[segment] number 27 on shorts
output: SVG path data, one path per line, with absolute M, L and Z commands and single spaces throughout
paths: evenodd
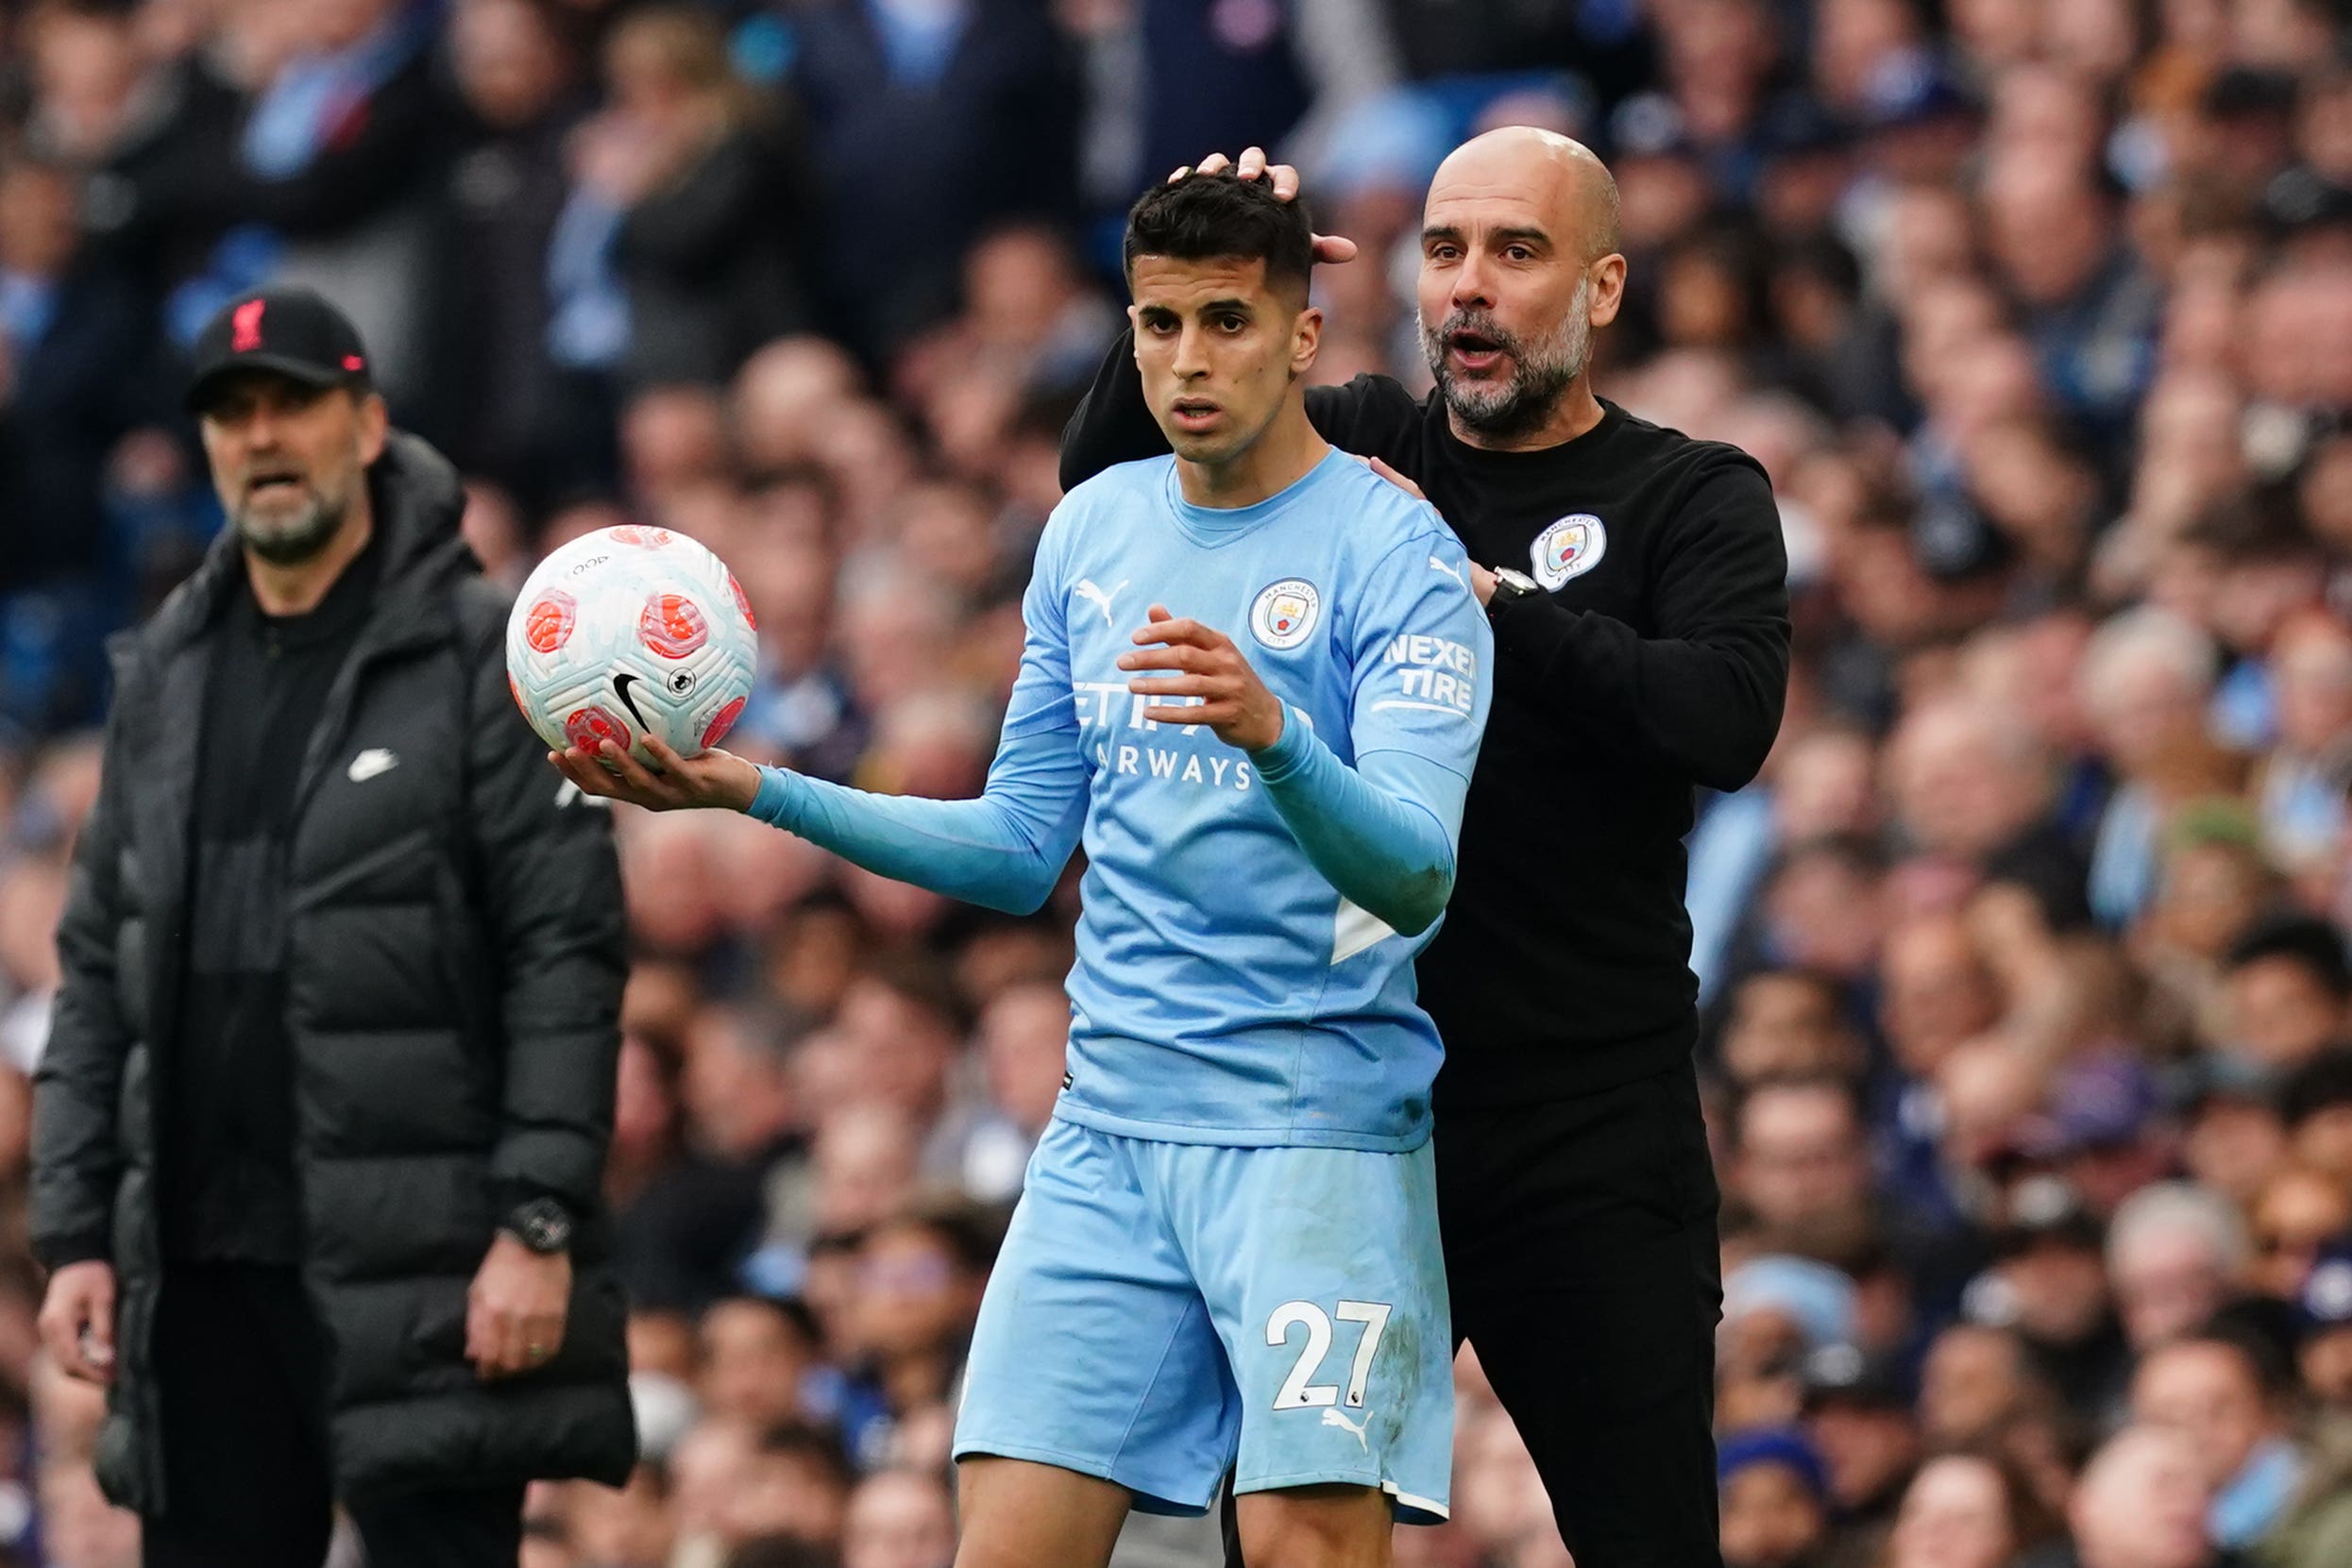
M 1371 1367 L 1393 1308 L 1391 1304 L 1345 1300 L 1337 1301 L 1335 1313 L 1328 1314 L 1316 1302 L 1294 1300 L 1278 1305 L 1267 1321 L 1264 1342 L 1272 1348 L 1286 1345 L 1295 1328 L 1305 1328 L 1304 1345 L 1272 1403 L 1276 1410 L 1334 1407 L 1341 1403 L 1342 1391 L 1337 1384 L 1311 1382 L 1321 1370 L 1333 1343 L 1332 1319 L 1362 1325 L 1349 1369 L 1344 1402 L 1349 1408 L 1363 1407 Z

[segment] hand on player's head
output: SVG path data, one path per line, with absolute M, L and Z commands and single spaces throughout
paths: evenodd
M 643 742 L 654 764 L 651 768 L 609 739 L 597 742 L 594 751 L 576 746 L 548 754 L 552 766 L 584 793 L 625 801 L 656 811 L 696 808 L 748 809 L 760 783 L 757 767 L 741 758 L 714 747 L 690 759 L 681 757 L 657 737 L 648 733 Z
M 1196 164 L 1178 168 L 1171 175 L 1169 184 L 1176 183 L 1195 174 L 1213 175 L 1231 168 L 1238 178 L 1248 180 L 1269 177 L 1276 197 L 1286 202 L 1297 197 L 1301 184 L 1297 169 L 1288 164 L 1271 164 L 1263 149 L 1253 146 L 1244 149 L 1238 163 L 1222 153 L 1212 153 Z M 1320 264 L 1340 264 L 1353 260 L 1359 251 L 1355 242 L 1343 236 L 1316 234 L 1312 239 L 1313 261 Z

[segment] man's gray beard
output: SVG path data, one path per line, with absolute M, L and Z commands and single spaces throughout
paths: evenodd
M 1544 424 L 1568 387 L 1583 373 L 1589 359 L 1591 326 L 1587 311 L 1590 278 L 1582 278 L 1565 317 L 1548 336 L 1533 344 L 1497 329 L 1483 312 L 1454 312 L 1434 332 L 1418 317 L 1427 362 L 1449 412 L 1466 427 L 1489 437 L 1507 438 L 1530 432 Z M 1459 382 L 1450 376 L 1446 341 L 1457 330 L 1475 322 L 1478 329 L 1509 354 L 1514 370 L 1507 383 Z
M 249 508 L 240 509 L 234 520 L 241 545 L 254 555 L 275 565 L 294 565 L 318 555 L 339 532 L 348 508 L 330 504 L 325 498 L 313 495 L 307 509 L 283 522 L 264 528 L 257 526 Z

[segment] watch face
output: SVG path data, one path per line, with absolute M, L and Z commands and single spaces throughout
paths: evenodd
M 526 1245 L 535 1251 L 546 1253 L 561 1250 L 567 1245 L 571 1228 L 569 1218 L 558 1206 L 550 1201 L 528 1205 L 519 1215 L 519 1233 Z

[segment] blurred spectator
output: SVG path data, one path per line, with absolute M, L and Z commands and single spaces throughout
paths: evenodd
M 2043 922 L 2056 931 L 2080 922 L 2084 906 L 2082 860 L 2051 818 L 2053 802 L 2050 761 L 2031 735 L 1985 706 L 1956 699 L 1913 711 L 1888 744 L 1888 787 L 1896 803 L 1899 825 L 1919 851 L 1945 858 L 1987 880 L 2015 883 L 2034 893 Z
M 1802 1568 L 1817 1561 L 1827 1534 L 1829 1499 L 1827 1480 L 1820 1458 L 1802 1434 L 1785 1428 L 1765 1428 L 1732 1436 L 1721 1442 L 1718 1462 L 1721 1492 L 1721 1543 L 1726 1568 Z
M 70 166 L 20 154 L 0 159 L 0 514 L 11 518 L 10 548 L 0 562 L 0 593 L 65 578 L 93 579 L 105 559 L 106 531 L 101 514 L 105 462 L 115 442 L 140 419 L 161 419 L 165 406 L 141 367 L 153 354 L 152 324 L 130 282 L 83 241 L 79 193 Z
M 853 1424 L 847 1435 L 853 1456 L 867 1469 L 894 1463 L 944 1468 L 946 1434 L 926 1430 L 958 1403 L 964 1359 L 982 1292 L 1001 1235 L 987 1211 L 959 1199 L 905 1206 L 869 1230 L 858 1259 L 855 1335 L 864 1358 L 857 1390 L 871 1400 L 870 1419 Z M 936 1435 L 940 1443 L 937 1452 L 914 1452 Z
M 624 379 L 632 387 L 714 383 L 733 375 L 752 347 L 797 328 L 803 312 L 793 244 L 804 218 L 793 192 L 795 163 L 777 142 L 770 108 L 734 75 L 717 22 L 691 9 L 656 8 L 632 12 L 616 25 L 603 48 L 611 106 L 579 131 L 575 168 L 583 195 L 618 211 L 613 258 L 627 298 L 629 346 L 622 362 Z
M 1923 1465 L 1904 1493 L 1884 1560 L 1887 1568 L 2003 1568 L 2046 1543 L 2056 1528 L 2024 1478 L 2005 1459 L 1972 1450 L 1941 1455 Z
M 1922 1368 L 1919 1408 L 1923 1434 L 1931 1447 L 1958 1446 L 1992 1441 L 2011 1422 L 2027 1413 L 2046 1396 L 2046 1390 L 2035 1374 L 2021 1337 L 2005 1329 L 1963 1324 L 1945 1329 L 1931 1346 Z
M 1889 1357 L 1867 1356 L 1852 1346 L 1830 1345 L 1813 1352 L 1804 1364 L 1804 1429 L 1822 1460 L 1836 1524 L 1835 1560 L 1864 1565 L 1877 1560 L 1920 1458 L 1920 1439 L 1909 1395 Z
M 975 1039 L 986 1085 L 986 1099 L 942 1119 L 926 1157 L 932 1174 L 946 1178 L 983 1202 L 1009 1203 L 1017 1197 L 1027 1160 L 1049 1120 L 1060 1087 L 1070 1016 L 1069 1002 L 1058 985 L 1022 981 L 1003 989 L 982 1012 Z
M 931 1476 L 903 1470 L 885 1470 L 864 1480 L 851 1495 L 844 1526 L 840 1560 L 841 1568 L 939 1568 L 954 1557 L 955 1540 L 952 1502 L 945 1485 Z
M 2068 1515 L 2073 1540 L 2071 1562 L 2082 1568 L 2208 1568 L 2222 1560 L 2206 1534 L 2206 1517 L 2212 1496 L 2192 1442 L 2185 1433 L 2133 1425 L 2108 1441 L 2086 1466 Z
M 2290 1302 L 2299 1297 L 2323 1248 L 2334 1236 L 2352 1229 L 2352 1192 L 2326 1172 L 2293 1165 L 2274 1175 L 2256 1198 L 2249 1211 L 2258 1256 L 2252 1282 L 2265 1294 Z
M 2105 1266 L 2102 1228 L 2073 1189 L 2056 1178 L 2046 1176 L 2019 1183 L 2011 1194 L 2007 1222 L 1994 1237 L 1997 1260 L 1976 1287 L 1971 1302 L 1985 1317 L 2009 1324 L 2032 1354 L 2037 1370 L 2056 1389 L 2068 1407 L 2098 1418 L 2121 1407 L 2131 1356 L 2116 1316 Z
M 248 60 L 258 83 L 231 136 L 201 142 L 182 173 L 196 181 L 198 208 L 215 220 L 218 236 L 204 274 L 176 289 L 169 308 L 184 338 L 220 304 L 262 281 L 316 288 L 341 305 L 373 348 L 384 392 L 400 416 L 420 397 L 430 356 L 434 193 L 449 151 L 449 123 L 434 72 L 436 8 L 420 0 L 345 0 L 340 5 L 301 8 L 271 21 L 282 33 L 246 41 L 260 46 Z
M 2207 737 L 2206 713 L 2213 683 L 2215 653 L 2208 640 L 2194 628 L 2161 611 L 2149 609 L 2111 621 L 2084 650 L 2080 673 L 2086 711 L 2099 730 L 2120 776 L 2120 787 L 2105 812 L 2091 870 L 2091 905 L 2102 920 L 2118 927 L 2130 922 L 2156 896 L 2162 838 L 2174 813 L 2201 795 L 2227 793 L 2234 784 L 2232 761 Z
M 2297 1300 L 2300 1370 L 2307 1389 L 2321 1403 L 2325 1415 L 2334 1423 L 2352 1413 L 2352 1235 L 2338 1238 L 2316 1257 Z
M 2251 1549 L 2281 1521 L 2300 1487 L 2306 1461 L 2289 1438 L 2277 1395 L 2259 1352 L 2247 1342 L 2224 1335 L 2191 1335 L 2157 1347 L 2144 1355 L 2133 1382 L 2132 1417 L 2138 1423 L 2181 1432 L 2191 1440 L 2203 1478 L 2213 1493 L 2208 1530 L 2216 1543 L 2228 1550 Z
M 2330 1176 L 2340 1184 L 2352 1184 L 2352 1048 L 2337 1047 L 2313 1057 L 2293 1071 L 2279 1087 L 2280 1104 L 2291 1150 L 2296 1159 Z
M 2346 1039 L 2348 1005 L 2352 1005 L 2352 962 L 2347 961 L 2343 936 L 2331 923 L 2305 917 L 2290 916 L 2268 920 L 2244 934 L 2228 953 L 2225 1048 L 2265 1073 L 2284 1073 Z
M 729 1532 L 741 1542 L 785 1538 L 828 1553 L 839 1546 L 852 1482 L 850 1468 L 838 1440 L 823 1428 L 787 1421 L 768 1427 L 756 1445 L 747 1481 L 732 1501 Z
M 739 1297 L 713 1303 L 701 1316 L 702 1407 L 717 1418 L 764 1431 L 803 1416 L 804 1389 L 818 1363 L 819 1347 L 811 1324 L 779 1304 L 755 1298 Z
M 1834 1260 L 1848 1256 L 1858 1226 L 1868 1222 L 1870 1209 L 1870 1172 L 1858 1098 L 1849 1081 L 1830 1076 L 1761 1082 L 1740 1102 L 1735 1126 L 1732 1193 L 1754 1213 L 1776 1250 L 1795 1251 Z
M 798 17 L 792 81 L 806 105 L 819 185 L 820 278 L 830 318 L 861 351 L 872 353 L 900 344 L 950 312 L 961 252 L 990 223 L 1018 215 L 1061 215 L 1074 199 L 1070 64 L 1063 45 L 1028 0 L 827 0 Z
M 421 413 L 459 466 L 495 481 L 533 514 L 612 472 L 605 430 L 611 415 L 596 390 L 563 373 L 549 349 L 553 303 L 549 282 L 549 251 L 569 189 L 566 145 L 584 111 L 580 66 L 553 14 L 526 0 L 461 0 L 449 22 L 449 62 L 463 112 L 463 144 L 448 168 L 445 196 L 448 213 L 433 321 L 437 329 L 434 396 Z
M 2251 1250 L 2243 1220 L 2226 1200 L 2206 1189 L 2174 1181 L 2153 1185 L 2130 1196 L 2113 1217 L 2107 1240 L 2108 1265 L 2124 1330 L 2135 1350 L 2144 1354 L 2206 1324 L 2228 1301 L 2248 1263 Z

